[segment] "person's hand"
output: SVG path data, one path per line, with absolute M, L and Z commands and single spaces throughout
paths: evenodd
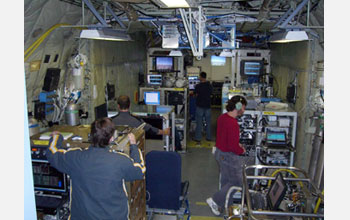
M 128 136 L 130 143 L 131 144 L 136 144 L 136 139 L 134 135 L 135 134 L 129 133 Z
M 169 127 L 165 129 L 163 131 L 164 136 L 165 135 L 170 135 L 170 127 Z
M 242 154 L 246 152 L 246 151 L 245 147 L 241 144 L 238 145 L 243 149 L 243 153 Z

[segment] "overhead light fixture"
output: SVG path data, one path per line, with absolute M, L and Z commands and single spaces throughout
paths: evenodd
M 188 0 L 152 0 L 153 2 L 161 8 L 189 8 L 190 6 Z
M 171 50 L 169 54 L 169 56 L 176 56 L 181 57 L 183 55 L 181 51 L 177 50 Z
M 269 41 L 269 42 L 274 43 L 287 43 L 292 42 L 309 40 L 308 36 L 306 32 L 307 31 L 287 31 L 283 32 L 279 32 L 272 35 Z
M 90 39 L 99 40 L 120 41 L 130 41 L 132 40 L 128 34 L 127 35 L 125 31 L 114 30 L 112 29 L 103 28 L 105 29 L 98 29 L 100 30 L 94 29 L 82 30 L 80 36 L 80 38 Z
M 220 54 L 219 56 L 222 57 L 232 57 L 233 55 L 231 51 L 227 50 L 223 50 Z

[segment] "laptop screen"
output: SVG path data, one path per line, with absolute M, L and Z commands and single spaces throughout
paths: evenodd
M 269 189 L 267 196 L 267 200 L 269 204 L 270 209 L 273 210 L 277 210 L 286 193 L 287 189 L 287 186 L 285 182 L 281 173 L 278 173 L 273 183 Z

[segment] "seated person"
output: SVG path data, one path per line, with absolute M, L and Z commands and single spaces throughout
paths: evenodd
M 130 109 L 130 99 L 129 97 L 125 95 L 120 95 L 122 96 L 119 96 L 117 101 L 119 110 L 119 112 L 117 116 L 113 118 L 113 121 L 115 125 L 127 125 L 133 128 L 140 126 L 144 121 L 130 114 L 129 107 Z M 144 128 L 145 132 L 152 132 L 159 135 L 169 135 L 170 133 L 170 127 L 163 130 L 157 128 L 152 126 L 152 125 L 146 123 L 145 127 Z M 178 132 L 175 129 L 175 150 L 178 151 L 182 151 L 181 144 L 179 138 Z

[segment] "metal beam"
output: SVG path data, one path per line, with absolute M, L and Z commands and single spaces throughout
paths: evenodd
M 203 7 L 199 6 L 198 18 L 197 23 L 198 21 L 198 29 L 199 30 L 194 33 L 192 33 L 192 27 L 193 27 L 191 15 L 192 17 L 192 14 L 190 10 L 189 13 L 189 17 L 187 17 L 185 10 L 181 8 L 179 9 L 183 23 L 185 28 L 186 34 L 190 44 L 193 55 L 197 57 L 197 59 L 200 59 L 203 55 L 203 31 L 205 27 L 205 25 L 202 19 L 202 8 Z M 196 43 L 198 43 L 198 46 L 196 46 Z M 195 43 L 195 39 L 197 40 Z
M 197 49 L 194 43 L 190 28 L 192 28 L 192 24 L 189 24 L 189 23 L 186 13 L 184 9 L 181 8 L 179 9 L 182 19 L 185 29 L 190 45 L 192 51 L 194 56 L 195 56 L 196 53 L 197 55 Z M 191 16 L 191 14 L 188 15 Z
M 287 16 L 292 12 L 292 8 L 290 7 L 287 12 L 284 12 L 286 13 L 282 15 L 278 21 L 277 21 L 273 27 L 274 28 L 278 27 L 283 21 L 285 19 L 286 19 Z
M 108 4 L 106 7 L 106 8 L 109 13 L 113 16 L 120 26 L 124 29 L 126 29 L 126 27 L 123 23 L 119 18 L 109 6 Z
M 109 25 L 106 22 L 97 11 L 93 5 L 90 1 L 91 0 L 83 0 L 87 6 L 94 15 L 100 22 L 102 25 L 107 26 Z
M 281 27 L 285 27 L 294 16 L 304 7 L 309 0 L 303 0 L 303 2 L 301 2 L 291 14 L 282 24 Z

